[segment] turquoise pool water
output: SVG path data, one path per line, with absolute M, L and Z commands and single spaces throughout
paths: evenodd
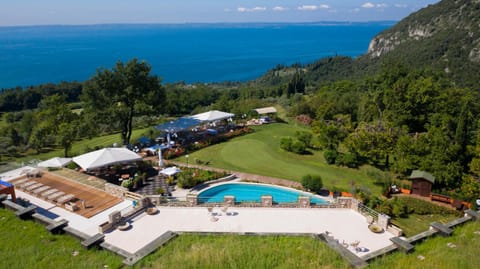
M 291 189 L 284 188 L 268 185 L 241 183 L 229 183 L 216 186 L 205 190 L 199 193 L 198 197 L 199 203 L 218 203 L 224 201 L 224 196 L 229 195 L 235 196 L 235 202 L 261 202 L 261 196 L 266 195 L 272 195 L 274 203 L 293 203 L 297 202 L 299 196 L 309 196 L 312 204 L 327 204 L 327 202 L 321 198 Z

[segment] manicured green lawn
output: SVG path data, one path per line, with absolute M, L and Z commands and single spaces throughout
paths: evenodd
M 100 250 L 86 250 L 81 246 L 80 241 L 68 235 L 52 235 L 46 230 L 44 226 L 32 221 L 23 221 L 16 218 L 13 212 L 0 208 L 0 268 L 18 269 L 32 268 L 105 268 L 122 268 L 122 258 L 111 252 Z
M 217 144 L 189 154 L 189 160 L 193 162 L 196 159 L 210 162 L 210 166 L 222 168 L 234 171 L 238 171 L 299 181 L 303 175 L 310 174 L 316 174 L 321 175 L 325 186 L 329 188 L 336 187 L 346 191 L 351 191 L 351 182 L 354 182 L 356 186 L 362 186 L 366 187 L 375 193 L 380 193 L 380 187 L 372 183 L 375 181 L 368 176 L 365 167 L 358 169 L 352 169 L 326 164 L 321 151 L 313 151 L 308 155 L 299 155 L 285 151 L 280 148 L 280 138 L 287 136 L 294 136 L 296 131 L 309 131 L 307 129 L 292 125 L 278 123 L 254 127 L 255 132 L 241 137 L 235 138 L 225 143 Z M 180 157 L 176 160 L 185 162 L 185 157 Z
M 453 236 L 447 237 L 442 237 L 438 236 L 433 238 L 428 239 L 421 243 L 416 245 L 413 253 L 407 254 L 400 252 L 395 253 L 373 261 L 369 268 L 395 268 L 402 269 L 406 268 L 439 269 L 473 269 L 480 268 L 480 222 L 476 221 L 458 227 L 454 229 Z M 422 255 L 425 259 L 421 261 L 417 256 Z M 449 243 L 454 244 L 456 247 L 449 247 Z

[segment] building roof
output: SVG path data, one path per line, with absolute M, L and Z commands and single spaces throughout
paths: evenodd
M 43 161 L 37 164 L 37 166 L 42 167 L 61 167 L 65 166 L 71 162 L 72 160 L 72 158 L 66 158 L 54 157 L 56 158 L 52 158 L 45 161 Z
M 193 117 L 184 117 L 168 122 L 156 126 L 155 128 L 162 131 L 167 132 L 177 132 L 185 130 L 187 130 L 200 124 L 201 122 L 200 120 L 192 118 Z
M 99 150 L 87 153 L 73 158 L 73 161 L 81 167 L 86 170 L 93 169 L 116 164 L 133 162 L 142 160 L 142 157 L 135 153 L 125 148 L 105 148 Z
M 277 111 L 275 107 L 263 107 L 265 108 L 260 108 L 254 109 L 258 114 L 262 114 L 277 113 Z
M 417 179 L 422 178 L 432 183 L 432 185 L 435 181 L 435 177 L 431 174 L 427 172 L 419 170 L 413 170 L 411 174 L 410 179 Z

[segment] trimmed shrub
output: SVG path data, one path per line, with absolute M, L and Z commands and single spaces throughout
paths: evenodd
M 280 146 L 281 148 L 287 151 L 292 151 L 291 148 L 292 150 L 293 139 L 290 137 L 283 137 L 282 139 L 281 137 Z
M 325 150 L 323 154 L 325 159 L 328 165 L 329 164 L 334 164 L 336 163 L 336 159 L 338 155 L 338 152 L 335 150 Z
M 311 191 L 316 193 L 320 191 L 321 190 L 323 186 L 323 182 L 321 176 L 317 175 L 311 175 L 310 174 L 303 176 L 301 179 L 301 183 L 304 188 Z
M 298 141 L 294 141 L 291 146 L 291 151 L 298 154 L 302 154 L 306 151 L 306 147 L 304 143 L 300 141 L 296 140 Z

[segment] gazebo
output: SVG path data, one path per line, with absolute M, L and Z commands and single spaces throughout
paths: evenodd
M 412 181 L 412 187 L 411 194 L 414 194 L 422 196 L 429 197 L 431 193 L 432 187 L 435 181 L 435 177 L 429 173 L 424 171 L 418 170 L 414 170 L 411 174 L 410 178 Z

